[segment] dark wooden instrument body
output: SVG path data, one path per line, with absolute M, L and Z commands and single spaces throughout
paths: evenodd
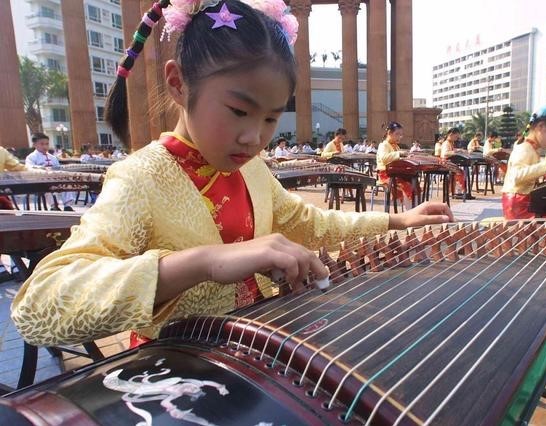
M 441 160 L 436 157 L 430 156 L 411 156 L 409 157 L 399 159 L 387 164 L 386 169 L 387 175 L 396 177 L 403 176 L 416 176 L 423 172 L 427 173 L 442 172 L 449 172 L 453 166 L 441 161 Z
M 371 186 L 375 185 L 375 179 L 363 173 L 342 166 L 338 166 L 330 164 L 319 164 L 314 166 L 296 167 L 275 169 L 271 171 L 285 189 L 289 189 L 320 184 L 343 183 L 348 183 L 363 184 Z
M 0 253 L 7 254 L 18 252 L 33 251 L 56 247 L 70 236 L 70 230 L 71 226 L 79 224 L 81 215 L 77 213 L 45 212 L 39 212 L 25 211 L 23 215 L 16 214 L 15 211 L 8 210 L 4 211 L 0 211 Z
M 531 199 L 530 204 L 529 211 L 536 214 L 538 216 L 546 217 L 546 183 L 543 183 L 531 191 L 530 195 Z
M 224 316 L 199 316 L 172 323 L 164 328 L 158 341 L 18 392 L 0 402 L 9 409 L 25 416 L 38 415 L 44 425 L 64 424 L 62 419 L 80 417 L 81 424 L 134 425 L 140 419 L 127 403 L 150 413 L 154 426 L 176 424 L 165 411 L 166 399 L 174 391 L 156 391 L 159 397 L 148 401 L 135 400 L 136 391 L 115 391 L 105 384 L 105 377 L 117 376 L 125 382 L 144 382 L 145 377 L 155 384 L 162 379 L 212 381 L 226 387 L 229 393 L 221 397 L 215 389 L 202 387 L 204 394 L 192 401 L 188 396 L 168 400 L 182 410 L 189 410 L 215 424 L 229 425 L 282 424 L 339 424 L 349 410 L 348 424 L 392 425 L 406 407 L 411 407 L 398 424 L 403 425 L 492 425 L 507 419 L 507 410 L 515 400 L 522 397 L 521 386 L 526 382 L 526 405 L 531 406 L 543 389 L 546 379 L 546 314 L 545 266 L 546 262 L 546 228 L 543 222 L 535 221 L 482 228 L 472 224 L 439 229 L 436 233 L 427 228 L 408 232 L 404 239 L 394 233 L 356 245 L 342 244 L 337 261 L 321 250 L 321 258 L 329 265 L 334 286 L 325 293 L 317 290 L 267 300 Z
M 0 195 L 12 195 L 55 192 L 78 191 L 92 191 L 99 192 L 102 186 L 103 178 L 102 174 L 92 173 L 67 172 L 58 170 L 49 170 L 36 172 L 32 171 L 12 172 L 8 172 L 0 173 Z
M 508 161 L 510 156 L 511 152 L 506 150 L 500 150 L 502 151 L 498 151 L 491 154 L 491 157 L 495 158 L 497 161 L 506 162 Z
M 360 165 L 366 165 L 364 164 L 375 165 L 376 163 L 376 154 L 368 153 L 358 153 L 347 153 L 337 154 L 328 159 L 328 163 L 335 164 L 341 164 L 345 165 L 352 168 L 355 164 Z
M 449 157 L 449 161 L 459 166 L 465 167 L 469 167 L 479 163 L 482 164 L 493 164 L 498 161 L 492 156 L 486 156 L 482 153 L 478 152 L 474 152 L 470 153 L 466 152 L 458 152 Z

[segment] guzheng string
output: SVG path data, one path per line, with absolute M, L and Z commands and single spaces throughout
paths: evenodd
M 488 280 L 454 309 L 442 319 L 435 324 L 417 339 L 415 340 L 400 353 L 367 380 L 364 383 L 355 396 L 346 415 L 346 420 L 350 417 L 354 408 L 362 393 L 371 383 L 398 362 L 403 356 L 416 347 L 416 346 L 450 318 L 471 300 L 473 299 L 493 282 L 503 272 L 512 267 L 517 260 L 526 253 L 522 253 L 506 266 L 498 273 Z M 383 345 L 367 356 L 348 371 L 338 385 L 330 400 L 329 408 L 333 407 L 333 403 L 348 377 L 350 376 L 361 366 L 389 344 L 412 327 L 432 311 L 432 309 L 415 321 L 400 332 Z M 534 245 L 538 245 L 546 237 L 542 236 Z M 316 390 L 320 384 L 324 375 L 321 375 L 321 379 L 317 380 Z M 482 270 L 479 275 L 488 270 L 491 264 L 486 269 Z M 510 253 L 505 253 L 501 258 L 506 256 Z M 499 262 L 499 258 L 492 263 Z M 534 231 L 537 232 L 540 228 Z M 336 358 L 340 357 L 337 354 Z M 453 292 L 448 298 L 452 296 Z
M 301 376 L 300 381 L 304 379 L 311 364 L 314 358 L 325 349 L 334 343 L 357 329 L 388 309 L 414 293 L 431 282 L 443 272 L 440 272 L 407 292 L 402 296 L 368 317 L 363 321 L 354 326 L 319 348 L 312 354 Z M 299 341 L 292 351 L 285 368 L 289 369 L 298 348 L 312 338 L 332 327 L 339 322 L 347 318 L 382 297 L 421 274 L 423 272 L 419 271 L 414 275 L 409 276 L 395 285 L 357 308 L 334 321 L 303 339 Z M 370 337 L 384 327 L 395 320 L 422 300 L 444 287 L 450 281 L 446 281 L 431 292 L 419 299 L 408 307 L 386 322 L 367 337 Z M 465 268 L 452 278 L 459 275 L 485 256 L 482 256 Z M 292 337 L 303 329 L 296 331 L 289 336 Z M 435 265 L 438 261 L 430 264 L 426 269 Z M 446 271 L 454 267 L 455 263 L 446 269 Z M 476 239 L 467 242 L 466 244 L 472 244 Z M 408 275 L 404 271 L 402 275 Z M 395 278 L 388 281 L 395 281 L 396 277 Z M 347 348 L 346 352 L 352 348 Z M 277 352 L 277 356 L 281 353 Z
M 335 361 L 394 321 L 422 301 L 448 284 L 449 282 L 486 256 L 482 256 L 481 258 L 477 259 L 461 271 L 427 294 L 413 303 L 393 317 L 387 321 L 363 338 L 347 348 L 330 361 L 324 369 L 314 389 L 313 394 L 315 396 L 327 370 Z M 444 272 L 444 270 L 424 282 L 404 295 L 374 314 L 364 320 L 326 344 L 322 346 L 314 352 L 307 363 L 300 380 L 304 379 L 313 359 L 322 351 L 336 341 L 370 321 L 376 316 L 405 298 L 409 296 L 420 288 L 432 281 Z M 434 308 L 435 309 L 464 288 L 468 283 L 456 291 Z M 288 369 L 297 348 L 295 347 L 287 364 Z M 369 303 L 383 296 L 393 288 L 379 295 Z M 371 354 L 370 357 L 377 353 L 390 342 L 388 342 L 382 347 L 377 349 L 377 351 Z M 401 284 L 416 276 L 405 278 L 400 284 Z M 314 334 L 315 336 L 320 332 L 325 332 L 325 327 Z M 453 263 L 446 271 L 454 267 Z M 353 315 L 354 311 L 347 315 Z M 357 310 L 362 308 L 360 306 Z M 304 342 L 308 340 L 307 337 Z M 431 310 L 427 315 L 432 312 Z
M 298 298 L 303 297 L 303 295 L 298 296 L 296 299 L 292 299 L 276 308 L 279 309 L 285 307 L 292 303 L 296 304 L 295 308 L 286 312 L 262 325 L 257 329 L 250 345 L 249 350 L 251 350 L 253 346 L 254 340 L 259 330 L 270 323 L 278 320 L 282 317 L 306 305 L 311 303 L 321 297 L 323 294 L 321 294 L 316 296 L 302 305 L 296 303 Z M 316 310 L 322 307 L 326 304 L 336 300 L 340 298 L 349 292 L 354 290 L 354 289 L 366 284 L 367 281 L 362 282 L 355 286 L 351 286 L 352 282 L 349 280 L 335 287 L 336 290 L 346 286 L 350 288 L 347 291 L 339 295 L 333 299 L 331 299 L 317 307 Z M 228 345 L 230 343 L 234 327 L 240 320 L 246 320 L 247 326 L 253 321 L 259 320 L 262 317 L 261 316 L 251 319 L 243 317 L 237 318 L 235 322 L 231 328 L 227 341 Z M 355 242 L 352 247 L 348 247 L 347 250 L 355 250 L 368 243 Z M 416 247 L 410 246 L 404 251 L 399 254 L 407 254 Z M 329 272 L 331 276 L 338 272 L 334 269 Z M 379 273 L 385 273 L 390 270 L 395 268 L 394 266 Z M 333 288 L 324 293 L 325 296 L 335 289 L 335 288 Z M 426 247 L 424 247 L 417 252 L 426 252 Z M 300 318 L 300 316 L 294 320 L 288 323 L 282 324 L 285 326 Z M 272 311 L 267 311 L 263 314 L 270 314 Z M 217 337 L 217 342 L 220 337 L 220 332 Z M 236 348 L 238 350 L 241 340 L 240 341 Z M 228 317 L 223 320 L 228 322 Z M 372 279 L 372 277 L 368 277 L 368 280 Z M 397 249 L 395 248 L 390 250 L 393 251 Z M 267 346 L 267 343 L 264 348 L 264 350 Z M 240 335 L 243 336 L 244 332 Z M 402 274 L 403 272 L 399 273 Z M 263 351 L 262 356 L 263 358 Z
M 347 293 L 347 292 L 352 291 L 362 285 L 366 284 L 367 281 L 360 283 L 358 286 L 354 287 L 351 286 L 352 282 L 351 281 L 347 281 L 342 284 L 335 287 L 325 293 L 327 295 L 330 291 L 339 290 L 341 287 L 346 286 L 350 287 L 346 292 L 338 296 L 333 301 L 341 297 Z M 248 325 L 252 321 L 260 320 L 261 316 L 251 319 L 243 317 L 237 318 L 234 325 L 236 325 L 239 321 L 246 320 Z M 266 314 L 271 313 L 268 306 L 264 305 L 249 313 L 247 313 L 247 317 L 248 316 L 260 310 L 264 310 Z M 286 303 L 277 308 L 285 307 L 292 303 L 296 304 L 298 302 L 298 298 L 304 296 L 300 296 L 289 300 Z M 416 247 L 410 246 L 405 250 L 398 254 L 398 256 L 403 255 L 408 253 Z M 350 247 L 347 249 L 352 250 L 356 249 L 363 244 L 361 243 L 355 243 L 354 247 Z M 426 250 L 426 245 L 423 245 L 423 249 L 416 251 L 416 255 L 422 252 L 424 253 Z M 435 243 L 440 244 L 444 241 L 447 240 L 452 236 L 448 235 L 442 240 Z M 228 344 L 231 340 L 231 338 L 234 327 L 232 327 L 228 338 Z M 323 295 L 319 295 L 314 298 L 304 304 L 304 305 L 310 303 Z M 385 273 L 394 268 L 398 265 L 394 265 L 391 267 L 381 272 Z M 220 330 L 224 327 L 222 326 L 231 318 L 225 318 L 224 316 L 223 320 L 224 322 L 220 328 Z M 414 267 L 420 265 L 417 263 L 412 265 L 412 267 L 408 268 L 410 270 Z M 217 338 L 217 343 L 221 336 L 220 331 Z M 302 307 L 302 305 L 297 305 L 298 307 L 293 309 L 298 309 Z M 457 243 L 448 244 L 448 248 L 453 245 Z M 279 316 L 273 320 L 277 320 L 284 315 Z M 470 225 L 467 224 L 467 226 L 474 226 L 474 224 Z M 330 274 L 332 275 L 336 272 L 334 271 Z M 320 305 L 317 309 L 323 306 L 324 305 Z M 371 275 L 368 280 L 372 279 Z M 428 258 L 424 261 L 428 262 Z M 211 329 L 213 324 L 211 322 Z M 476 237 L 479 238 L 479 235 Z M 363 243 L 367 244 L 368 242 Z M 404 272 L 399 273 L 403 274 Z M 373 276 L 377 277 L 378 275 Z M 327 301 L 331 302 L 332 300 Z
M 450 361 L 437 375 L 405 408 L 395 422 L 394 426 L 398 425 L 411 409 L 422 397 L 447 371 L 466 351 L 506 308 L 527 285 L 542 269 L 546 264 L 546 260 L 516 291 L 479 331 L 475 335 Z M 482 305 L 469 317 L 462 323 L 439 345 L 393 386 L 388 390 L 378 402 L 367 421 L 366 425 L 370 425 L 373 418 L 379 408 L 380 404 L 401 384 L 429 359 L 436 351 L 444 345 L 475 316 L 511 283 L 515 278 L 521 274 L 522 268 L 514 276 L 501 287 Z M 429 424 L 462 384 L 501 337 L 543 286 L 546 281 L 546 277 L 524 303 L 471 368 L 467 372 L 461 380 L 452 390 L 449 394 L 428 418 L 425 424 Z M 536 254 L 523 268 L 527 267 L 536 259 L 542 255 Z
M 289 300 L 279 307 L 278 308 L 287 306 L 290 304 L 297 304 L 299 299 L 305 296 L 303 293 Z M 364 245 L 370 243 L 367 241 L 363 243 L 360 239 L 354 242 L 352 246 L 347 248 L 347 250 L 356 250 Z M 270 312 L 268 306 L 260 306 L 246 315 L 248 316 L 254 314 L 262 310 L 264 310 L 266 314 Z M 344 269 L 340 266 L 335 267 L 330 269 L 330 276 L 332 276 Z M 251 320 L 244 317 L 240 317 L 235 320 L 235 325 L 242 320 L 246 320 L 248 325 Z M 280 283 L 280 287 L 287 287 L 290 285 L 285 281 Z M 222 317 L 223 323 L 220 327 L 220 331 L 227 320 L 232 318 L 228 318 Z M 233 327 L 232 327 L 229 335 L 227 341 L 231 342 Z M 411 251 L 414 247 L 410 247 L 400 254 Z M 210 324 L 208 336 L 209 336 L 214 323 Z M 221 336 L 220 332 L 217 336 L 216 341 L 218 342 Z M 273 283 L 265 288 L 270 288 L 276 285 Z M 337 285 L 337 289 L 346 284 Z M 390 250 L 393 251 L 397 250 L 397 247 Z M 254 318 L 254 321 L 262 317 Z M 325 292 L 327 294 L 331 289 Z
M 410 267 L 387 280 L 382 282 L 376 286 L 369 289 L 351 300 L 332 310 L 318 319 L 313 319 L 313 322 L 322 320 L 328 318 L 338 311 L 346 306 L 359 300 L 366 296 L 374 290 L 384 287 L 391 282 L 425 262 L 427 265 L 424 270 L 431 268 L 436 262 L 431 262 L 427 260 L 423 260 L 419 262 L 416 262 Z M 303 318 L 312 312 L 319 309 L 323 305 L 309 311 L 271 331 L 267 339 L 261 354 L 261 358 L 264 356 L 271 337 L 280 330 L 295 321 Z M 307 327 L 312 323 L 308 323 L 289 335 L 285 337 L 280 345 L 274 358 L 272 364 L 274 366 L 286 342 L 296 334 Z M 343 294 L 328 300 L 324 304 L 330 303 L 336 300 L 346 293 L 367 283 L 368 281 L 378 277 L 377 276 L 369 276 L 368 279 L 355 286 L 350 286 L 352 281 L 348 281 L 343 284 L 351 287 Z M 448 247 L 458 243 L 454 242 L 448 246 Z M 354 310 L 348 314 L 353 315 L 355 311 Z M 280 317 L 278 317 L 271 321 L 277 321 Z M 324 331 L 325 328 L 321 328 L 320 332 Z M 257 334 L 257 330 L 254 335 L 254 338 Z M 389 269 L 394 269 L 394 266 Z M 252 343 L 250 347 L 252 349 Z M 385 294 L 384 292 L 381 296 Z

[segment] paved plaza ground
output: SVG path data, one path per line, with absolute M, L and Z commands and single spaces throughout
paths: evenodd
M 18 282 L 10 281 L 0 285 L 0 382 L 15 388 L 19 376 L 23 351 L 23 342 L 10 319 L 10 305 L 20 285 Z M 500 187 L 496 187 L 497 194 L 490 194 L 486 197 L 478 193 L 475 200 L 463 202 L 458 200 L 452 201 L 452 209 L 457 221 L 471 221 L 503 216 L 500 201 Z M 39 352 L 38 368 L 35 381 L 40 381 L 59 374 L 62 370 L 59 360 L 51 356 L 45 349 L 41 348 Z M 105 356 L 113 355 L 127 348 L 128 344 L 128 333 L 123 333 L 99 340 L 97 344 Z M 322 208 L 328 208 L 324 200 L 324 188 L 320 186 L 300 189 L 295 192 L 308 202 Z M 64 354 L 63 362 L 65 369 L 72 369 L 90 363 L 88 359 L 68 354 Z M 530 425 L 546 425 L 546 399 L 542 398 Z M 383 194 L 379 193 L 375 198 L 373 211 L 383 211 Z M 354 211 L 354 202 L 343 202 L 341 208 L 345 211 Z M 366 192 L 367 206 L 370 210 L 370 193 Z M 84 211 L 86 207 L 77 206 L 77 210 Z M 438 196 L 434 190 L 433 195 Z

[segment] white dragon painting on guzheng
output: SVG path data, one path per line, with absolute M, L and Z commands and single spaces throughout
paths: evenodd
M 158 380 L 154 380 L 159 377 L 167 375 L 172 371 L 163 367 L 159 373 L 150 373 L 146 371 L 142 374 L 135 375 L 127 380 L 120 379 L 119 376 L 123 370 L 119 368 L 105 376 L 103 383 L 106 388 L 124 393 L 122 399 L 130 410 L 144 419 L 135 426 L 153 426 L 151 413 L 134 405 L 140 403 L 152 401 L 161 401 L 161 405 L 171 417 L 204 426 L 214 426 L 209 421 L 193 413 L 192 409 L 186 410 L 181 410 L 172 402 L 177 398 L 188 395 L 192 402 L 206 395 L 202 388 L 207 386 L 215 388 L 220 395 L 224 396 L 230 393 L 224 385 L 211 381 L 205 381 L 175 377 L 168 377 Z M 161 359 L 157 364 L 161 364 Z
M 215 388 L 222 397 L 229 394 L 226 386 L 213 381 L 190 379 L 169 376 L 171 369 L 163 368 L 157 373 L 149 373 L 145 371 L 141 374 L 134 375 L 127 380 L 120 379 L 119 376 L 124 369 L 118 369 L 111 372 L 104 377 L 103 384 L 107 389 L 124 392 L 122 399 L 131 411 L 143 418 L 143 421 L 139 422 L 134 426 L 153 426 L 153 415 L 148 411 L 134 405 L 141 403 L 153 401 L 161 401 L 160 404 L 172 418 L 196 424 L 202 426 L 216 426 L 212 423 L 193 413 L 193 409 L 185 410 L 180 409 L 172 402 L 178 398 L 186 396 L 193 402 L 202 397 L 206 396 L 205 387 Z M 273 426 L 273 423 L 260 422 L 257 426 Z M 154 366 L 160 366 L 165 359 L 159 359 Z M 162 375 L 167 377 L 157 380 Z

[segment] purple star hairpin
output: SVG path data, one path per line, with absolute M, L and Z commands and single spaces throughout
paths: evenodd
M 213 23 L 212 29 L 219 28 L 225 26 L 235 29 L 237 29 L 235 22 L 238 19 L 242 18 L 242 15 L 234 14 L 229 11 L 227 5 L 224 3 L 218 13 L 206 13 L 207 16 L 214 20 L 214 25 Z

